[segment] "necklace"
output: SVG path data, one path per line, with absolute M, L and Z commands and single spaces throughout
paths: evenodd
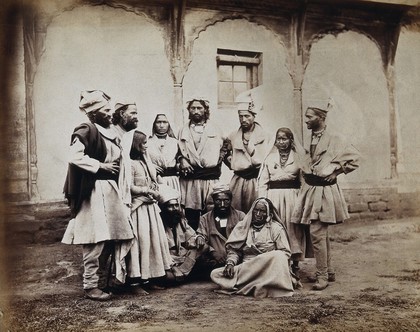
M 258 232 L 259 231 L 264 227 L 264 224 L 258 225 L 253 224 L 251 225 L 254 230 Z
M 203 134 L 204 133 L 205 123 L 191 123 L 191 125 L 190 125 L 194 132 L 199 134 Z
M 285 165 L 288 159 L 290 152 L 290 151 L 286 152 L 279 152 L 280 156 L 280 166 L 283 168 Z

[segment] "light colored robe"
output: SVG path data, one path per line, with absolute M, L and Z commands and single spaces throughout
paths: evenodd
M 196 238 L 197 236 L 193 228 L 189 226 L 185 217 L 176 227 L 176 238 L 175 238 L 171 228 L 165 225 L 165 231 L 171 255 L 174 262 L 171 269 L 179 278 L 180 274 L 184 277 L 188 276 L 201 252 L 196 247 Z
M 338 183 L 327 186 L 312 186 L 303 181 L 302 186 L 295 204 L 295 208 L 292 217 L 291 222 L 295 223 L 310 224 L 312 220 L 318 220 L 325 223 L 333 224 L 341 222 L 349 218 L 346 202 Z M 304 174 L 313 174 L 321 177 L 325 177 L 331 174 L 336 170 L 341 168 L 345 174 L 353 171 L 358 168 L 360 155 L 357 149 L 353 146 L 345 142 L 341 137 L 332 135 L 326 130 L 321 137 L 317 145 L 312 159 L 309 152 L 299 157 L 299 164 Z M 310 151 L 308 146 L 307 151 Z
M 131 214 L 135 238 L 129 254 L 128 274 L 131 278 L 138 277 L 145 279 L 161 277 L 165 275 L 165 270 L 169 269 L 173 263 L 169 250 L 168 244 L 164 227 L 160 215 L 160 209 L 154 199 L 145 195 L 133 195 L 132 201 Z M 143 161 L 136 160 L 132 160 L 132 183 L 136 186 L 150 188 L 152 182 L 156 183 L 156 174 L 151 162 L 144 163 Z
M 211 274 L 211 280 L 221 287 L 221 292 L 229 294 L 252 295 L 255 297 L 274 297 L 291 296 L 293 293 L 293 284 L 289 269 L 290 250 L 286 233 L 283 227 L 276 222 L 267 222 L 259 232 L 254 233 L 251 227 L 249 227 L 245 245 L 239 250 L 234 250 L 227 245 L 228 253 L 227 260 L 239 265 L 234 266 L 234 277 L 231 279 L 223 276 L 224 267 L 213 270 Z M 236 227 L 243 227 L 243 221 Z M 235 235 L 235 231 L 230 237 L 229 240 Z
M 231 143 L 231 151 L 232 155 L 230 163 L 230 168 L 234 171 L 239 171 L 251 168 L 259 168 L 267 154 L 269 152 L 270 144 L 269 136 L 258 123 L 255 123 L 255 127 L 251 135 L 248 145 L 253 152 L 252 157 L 243 145 L 243 133 L 241 128 L 229 135 L 229 139 Z M 232 206 L 236 209 L 247 213 L 257 197 L 258 188 L 257 185 L 257 178 L 247 180 L 237 175 L 233 175 L 230 184 L 230 188 L 233 195 Z
M 96 180 L 95 185 L 89 198 L 83 202 L 80 210 L 74 219 L 70 221 L 63 238 L 62 242 L 69 244 L 83 244 L 96 243 L 108 240 L 127 240 L 133 238 L 133 232 L 130 223 L 129 215 L 123 203 L 122 198 L 117 183 L 113 180 Z M 70 148 L 70 158 L 69 162 L 86 171 L 94 173 L 98 172 L 100 163 L 98 160 L 91 158 L 85 154 L 85 146 L 76 138 Z M 120 146 L 115 143 L 115 134 L 110 130 L 95 124 L 105 142 L 107 153 L 104 163 L 109 163 L 121 158 L 121 151 Z
M 217 166 L 219 162 L 220 152 L 223 145 L 223 138 L 218 128 L 217 128 L 210 123 L 206 123 L 200 144 L 197 149 L 195 147 L 189 124 L 185 125 L 180 131 L 178 143 L 182 156 L 187 159 L 192 166 L 204 168 L 211 168 Z M 181 194 L 181 204 L 186 208 L 197 210 L 204 210 L 209 200 L 213 184 L 219 180 L 186 179 L 180 178 Z
M 266 197 L 272 201 L 278 212 L 281 219 L 286 225 L 291 250 L 294 260 L 303 260 L 306 252 L 306 246 L 305 233 L 303 227 L 290 222 L 291 220 L 299 190 L 299 188 L 289 188 L 269 189 L 269 181 L 288 181 L 298 179 L 300 170 L 295 160 L 295 152 L 291 149 L 288 159 L 282 169 L 280 163 L 280 157 L 278 149 L 274 147 L 263 162 L 258 180 L 258 197 Z
M 155 135 L 154 135 L 148 139 L 148 153 L 149 157 L 153 164 L 159 166 L 164 169 L 168 168 L 172 168 L 176 166 L 176 158 L 178 150 L 178 140 L 175 138 L 167 136 L 165 139 L 160 139 Z M 166 176 L 161 178 L 162 183 L 180 192 L 179 177 L 175 175 L 173 176 Z

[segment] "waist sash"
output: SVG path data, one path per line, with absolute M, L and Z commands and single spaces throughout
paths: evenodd
M 221 174 L 221 164 L 217 165 L 218 166 L 208 168 L 194 167 L 194 172 L 183 175 L 181 171 L 180 177 L 184 179 L 190 179 L 211 180 L 218 180 Z
M 164 168 L 163 173 L 157 173 L 161 176 L 164 177 L 173 176 L 177 176 L 179 173 L 176 167 L 169 167 L 165 169 Z
M 329 186 L 337 183 L 335 179 L 333 182 L 327 182 L 324 177 L 320 177 L 313 174 L 303 174 L 305 181 L 308 185 L 315 186 Z
M 298 178 L 296 178 L 292 180 L 273 181 L 269 181 L 268 184 L 268 189 L 299 189 L 300 187 L 300 182 Z
M 234 174 L 247 180 L 257 178 L 259 174 L 260 167 L 253 167 L 243 170 L 234 171 Z
M 119 172 L 115 174 L 113 174 L 110 172 L 100 169 L 95 175 L 95 180 L 113 180 L 117 182 L 118 180 Z

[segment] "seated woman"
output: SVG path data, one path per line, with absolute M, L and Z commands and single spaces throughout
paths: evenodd
M 294 287 L 289 267 L 289 259 L 291 254 L 286 231 L 271 201 L 265 198 L 258 198 L 253 204 L 250 210 L 242 221 L 237 224 L 226 242 L 227 258 L 226 266 L 212 271 L 210 278 L 222 288 L 218 292 L 229 294 L 252 295 L 256 297 L 273 297 L 292 296 Z

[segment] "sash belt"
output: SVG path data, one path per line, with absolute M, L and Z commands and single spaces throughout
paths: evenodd
M 253 179 L 258 177 L 259 173 L 260 167 L 254 167 L 250 168 L 243 170 L 234 171 L 234 174 L 247 180 Z
M 333 182 L 327 182 L 324 177 L 320 177 L 313 174 L 303 174 L 305 181 L 308 185 L 315 186 L 330 186 L 337 183 L 335 179 Z
M 268 189 L 299 189 L 300 187 L 300 182 L 298 178 L 291 180 L 273 181 L 269 181 L 268 185 Z

